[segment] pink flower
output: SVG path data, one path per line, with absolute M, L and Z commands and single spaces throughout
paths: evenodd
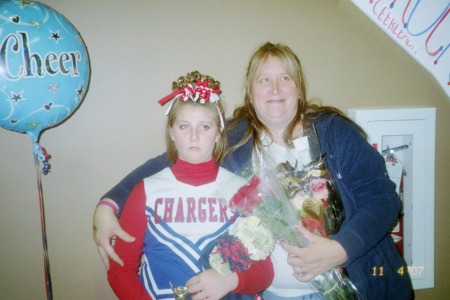
M 328 197 L 329 192 L 327 186 L 327 180 L 323 178 L 319 178 L 311 180 L 310 185 L 310 187 L 313 193 L 313 196 L 318 199 L 327 199 Z

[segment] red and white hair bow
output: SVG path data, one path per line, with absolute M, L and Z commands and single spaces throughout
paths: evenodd
M 224 118 L 220 109 L 218 105 L 218 102 L 220 99 L 219 95 L 223 92 L 219 89 L 213 89 L 209 88 L 209 80 L 198 80 L 195 85 L 189 84 L 185 87 L 174 91 L 168 95 L 159 100 L 158 103 L 163 106 L 172 99 L 172 100 L 165 114 L 168 115 L 173 105 L 177 99 L 183 102 L 190 100 L 194 102 L 199 102 L 200 104 L 211 103 L 215 103 L 219 113 L 221 125 L 222 129 L 224 126 Z

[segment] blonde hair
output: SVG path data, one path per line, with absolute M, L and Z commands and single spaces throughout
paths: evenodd
M 226 155 L 232 152 L 246 143 L 249 139 L 253 137 L 253 148 L 257 148 L 262 149 L 262 143 L 258 137 L 259 132 L 263 131 L 270 136 L 270 131 L 258 118 L 255 110 L 251 102 L 253 95 L 253 88 L 257 71 L 261 64 L 265 63 L 270 56 L 278 59 L 284 67 L 286 72 L 295 83 L 298 90 L 298 107 L 294 117 L 287 126 L 283 137 L 287 145 L 292 140 L 296 126 L 300 123 L 303 128 L 310 121 L 326 114 L 336 113 L 346 119 L 351 121 L 343 112 L 336 108 L 331 106 L 323 106 L 315 104 L 309 102 L 307 97 L 306 80 L 300 60 L 294 52 L 286 45 L 267 42 L 257 49 L 250 59 L 247 69 L 246 78 L 246 86 L 244 104 L 236 108 L 233 114 L 233 118 L 226 130 L 227 132 L 231 131 L 239 125 L 243 118 L 249 122 L 248 128 L 239 142 L 228 149 Z M 364 131 L 357 125 L 356 125 L 364 137 L 365 135 Z
M 175 144 L 170 135 L 170 129 L 174 125 L 180 109 L 186 106 L 195 106 L 199 105 L 207 109 L 214 117 L 215 122 L 218 128 L 221 128 L 221 115 L 224 112 L 222 104 L 218 101 L 213 103 L 209 102 L 204 103 L 200 103 L 192 101 L 182 101 L 176 100 L 173 104 L 168 114 L 165 137 L 166 141 L 166 149 L 168 160 L 173 163 L 175 162 L 178 157 L 178 151 Z M 184 76 L 180 76 L 177 81 L 172 82 L 172 90 L 174 91 L 185 87 L 189 84 L 195 86 L 198 80 L 207 80 L 211 89 L 220 89 L 220 83 L 210 76 L 202 74 L 197 71 L 193 71 Z M 221 162 L 223 159 L 225 151 L 227 147 L 227 139 L 224 130 L 219 130 L 219 139 L 216 143 L 213 151 L 213 155 L 216 162 Z

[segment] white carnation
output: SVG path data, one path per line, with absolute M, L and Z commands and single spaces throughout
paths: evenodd
M 236 220 L 234 224 L 230 226 L 229 230 L 229 234 L 237 237 L 241 242 L 247 250 L 250 255 L 250 259 L 257 261 L 265 259 L 269 256 L 273 249 L 275 241 L 272 234 L 261 222 L 256 216 L 250 216 L 246 217 L 241 217 Z
M 229 264 L 224 262 L 224 261 L 221 255 L 219 254 L 212 254 L 211 256 L 210 254 L 209 262 L 212 268 L 219 272 L 220 274 L 225 275 L 230 274 L 231 272 Z M 215 246 L 212 252 L 213 253 L 215 253 L 217 249 Z

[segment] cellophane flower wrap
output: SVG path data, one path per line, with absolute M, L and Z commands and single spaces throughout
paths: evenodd
M 300 247 L 308 246 L 308 240 L 296 229 L 299 219 L 310 232 L 327 238 L 338 230 L 344 215 L 342 204 L 339 194 L 333 187 L 331 177 L 325 165 L 325 157 L 323 156 L 300 169 L 286 164 L 281 164 L 277 167 L 271 160 L 266 151 L 262 150 L 258 161 L 259 166 L 245 187 L 240 189 L 230 202 L 230 207 L 243 215 L 250 216 L 256 216 L 265 226 L 270 229 L 275 239 Z M 339 300 L 358 299 L 358 292 L 347 276 L 338 268 L 334 268 L 313 278 L 310 283 L 328 299 Z
M 334 180 L 330 175 L 325 163 L 326 155 L 321 155 L 320 157 L 301 168 L 291 166 L 288 162 L 280 164 L 276 167 L 276 173 L 289 202 L 301 221 L 304 227 L 314 234 L 324 237 L 328 237 L 336 233 L 339 229 L 345 215 L 341 198 L 335 186 Z

